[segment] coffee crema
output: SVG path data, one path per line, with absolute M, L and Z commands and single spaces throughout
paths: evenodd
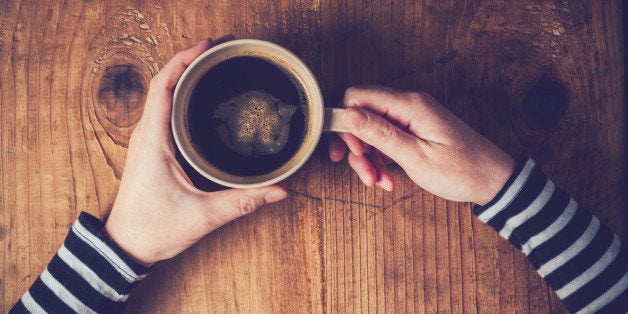
M 217 168 L 233 175 L 254 176 L 269 173 L 279 168 L 292 158 L 302 145 L 307 132 L 308 111 L 306 94 L 298 80 L 293 74 L 283 70 L 264 58 L 253 56 L 239 56 L 222 61 L 207 71 L 198 81 L 191 94 L 188 107 L 187 122 L 190 139 L 196 150 L 209 162 Z
M 231 149 L 244 156 L 256 156 L 276 154 L 284 148 L 288 140 L 290 120 L 299 107 L 286 104 L 271 95 L 262 91 L 252 90 L 221 103 L 214 112 L 211 118 L 219 120 L 215 129 L 218 133 L 221 141 Z

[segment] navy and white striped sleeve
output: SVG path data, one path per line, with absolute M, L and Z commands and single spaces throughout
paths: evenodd
M 145 277 L 149 269 L 138 264 L 127 255 L 102 232 L 103 223 L 95 217 L 83 212 L 74 224 L 60 249 L 39 277 L 13 308 L 9 313 L 42 313 L 46 312 L 59 313 L 112 313 L 121 312 L 132 288 Z
M 537 271 L 555 292 L 569 311 L 587 313 L 595 312 L 612 313 L 628 313 L 628 259 L 626 247 L 622 245 L 617 236 L 596 217 L 580 206 L 567 194 L 547 178 L 530 158 L 525 155 L 519 158 L 514 173 L 496 197 L 486 205 L 474 207 L 474 212 L 480 220 L 494 228 L 501 235 L 524 253 Z

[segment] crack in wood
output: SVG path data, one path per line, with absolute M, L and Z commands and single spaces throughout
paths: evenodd
M 286 190 L 290 192 L 299 196 L 318 201 L 319 202 L 328 201 L 339 202 L 343 204 L 357 205 L 372 208 L 384 209 L 384 207 L 380 205 L 376 205 L 362 202 L 354 201 L 338 198 L 325 197 L 321 197 L 302 192 L 291 189 L 286 188 Z

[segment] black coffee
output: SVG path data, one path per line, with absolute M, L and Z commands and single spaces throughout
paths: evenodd
M 307 108 L 306 94 L 292 74 L 263 59 L 255 57 L 236 57 L 227 60 L 213 67 L 201 78 L 191 94 L 187 117 L 187 123 L 191 141 L 198 152 L 215 167 L 233 175 L 248 176 L 266 174 L 279 168 L 295 154 L 301 145 L 306 134 Z M 281 145 L 268 143 L 274 139 L 281 140 Z M 251 99 L 247 102 L 247 97 L 256 97 L 260 99 Z M 250 132 L 257 132 L 252 138 Z M 235 116 L 244 112 L 243 117 Z

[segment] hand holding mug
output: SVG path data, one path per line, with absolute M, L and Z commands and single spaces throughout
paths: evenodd
M 487 203 L 496 195 L 512 173 L 514 166 L 514 160 L 494 144 L 476 132 L 441 105 L 432 97 L 424 93 L 397 91 L 381 87 L 369 88 L 354 88 L 347 89 L 342 102 L 347 109 L 343 116 L 344 122 L 350 132 L 330 139 L 330 156 L 333 161 L 340 161 L 349 147 L 348 162 L 366 185 L 371 186 L 377 184 L 385 188 L 391 189 L 393 183 L 385 168 L 384 159 L 388 157 L 401 166 L 408 176 L 422 188 L 431 193 L 453 201 L 472 202 L 482 205 Z
M 170 118 L 173 90 L 183 72 L 190 63 L 213 45 L 233 39 L 231 35 L 214 41 L 207 39 L 193 47 L 180 52 L 152 79 L 145 104 L 143 115 L 131 136 L 125 167 L 117 197 L 105 226 L 105 230 L 113 240 L 128 254 L 139 262 L 145 264 L 151 264 L 177 255 L 192 245 L 205 235 L 234 219 L 252 212 L 264 204 L 279 201 L 287 196 L 285 190 L 277 186 L 268 186 L 249 190 L 237 189 L 214 192 L 206 192 L 196 189 L 175 158 L 175 148 L 170 128 Z

